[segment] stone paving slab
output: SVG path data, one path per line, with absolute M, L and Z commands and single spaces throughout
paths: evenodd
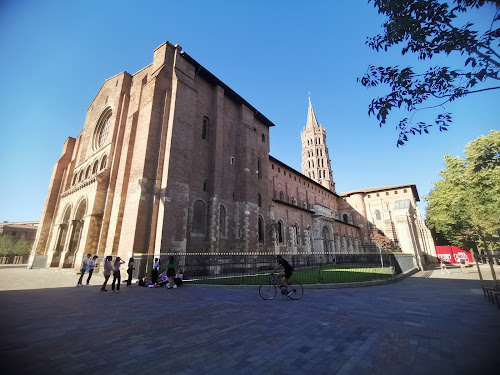
M 49 270 L 0 269 L 0 304 L 2 374 L 11 374 L 237 374 L 497 374 L 500 370 L 500 311 L 483 298 L 480 282 L 456 269 L 447 277 L 436 271 L 417 274 L 398 283 L 364 288 L 332 289 L 307 289 L 301 301 L 293 301 L 279 295 L 273 301 L 264 301 L 259 297 L 257 289 L 214 288 L 187 286 L 172 290 L 122 286 L 121 293 L 99 292 L 100 276 L 94 276 L 91 287 L 74 287 L 78 277 L 72 272 Z

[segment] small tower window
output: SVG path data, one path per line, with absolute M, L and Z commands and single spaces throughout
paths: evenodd
M 262 217 L 260 215 L 258 218 L 258 239 L 259 243 L 263 243 L 264 241 L 264 222 Z
M 208 142 L 209 138 L 209 119 L 206 117 L 204 117 L 203 120 L 202 137 L 202 139 L 207 140 Z
M 264 134 L 262 134 L 262 142 L 265 142 L 266 140 L 266 138 Z

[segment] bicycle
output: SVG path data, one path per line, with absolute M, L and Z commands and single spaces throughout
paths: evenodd
M 276 295 L 278 287 L 283 295 L 287 295 L 288 291 L 281 282 L 274 277 L 274 274 L 271 274 L 271 280 L 262 283 L 259 288 L 259 293 L 262 298 L 266 300 L 272 300 Z M 293 300 L 299 300 L 303 295 L 303 287 L 299 282 L 295 281 L 296 282 L 288 282 L 289 288 L 292 293 L 287 296 Z

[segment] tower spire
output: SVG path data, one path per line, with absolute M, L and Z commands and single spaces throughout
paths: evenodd
M 319 126 L 313 109 L 310 97 L 309 98 L 309 106 L 306 126 L 301 133 L 302 147 L 302 173 L 313 180 L 334 192 L 335 192 L 335 185 L 331 168 L 331 162 L 329 156 L 328 148 L 326 145 L 326 129 Z
M 319 127 L 314 111 L 312 105 L 310 95 L 309 97 L 309 101 L 308 114 L 307 119 L 306 128 L 312 128 Z

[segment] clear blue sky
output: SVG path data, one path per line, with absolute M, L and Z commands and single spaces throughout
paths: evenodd
M 165 41 L 181 45 L 183 49 L 277 125 L 271 129 L 271 155 L 301 171 L 301 150 L 300 133 L 306 122 L 309 91 L 319 123 L 326 128 L 334 179 L 338 192 L 381 186 L 416 183 L 421 199 L 429 192 L 443 167 L 443 154 L 462 155 L 466 143 L 491 130 L 500 128 L 500 93 L 494 91 L 469 97 L 446 108 L 454 114 L 454 123 L 447 134 L 432 130 L 431 135 L 414 137 L 403 148 L 396 148 L 397 133 L 394 126 L 399 117 L 394 116 L 385 128 L 380 129 L 375 119 L 367 116 L 367 105 L 378 92 L 366 89 L 356 82 L 370 64 L 379 65 L 399 64 L 405 66 L 418 64 L 415 56 L 401 57 L 398 51 L 379 53 L 371 51 L 365 44 L 366 37 L 379 33 L 383 19 L 366 0 L 336 1 L 130 1 L 119 0 L 97 1 L 41 1 L 5 0 L 0 3 L 0 135 L 0 221 L 38 220 L 41 215 L 54 163 L 60 156 L 65 138 L 76 137 L 82 129 L 88 107 L 105 79 L 123 71 L 134 73 L 151 62 L 154 49 Z M 482 9 L 473 19 L 480 24 L 490 22 L 488 9 Z M 433 113 L 424 113 L 422 119 L 432 121 Z M 457 61 L 452 58 L 445 58 L 451 64 Z

